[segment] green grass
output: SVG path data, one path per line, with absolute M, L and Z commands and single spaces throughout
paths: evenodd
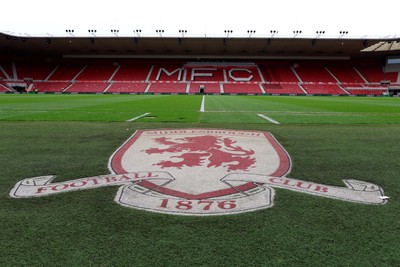
M 398 266 L 400 261 L 400 188 L 399 183 L 400 163 L 398 153 L 400 141 L 400 99 L 390 98 L 206 96 L 206 112 L 200 113 L 201 96 L 28 95 L 0 95 L 0 266 Z M 22 178 L 54 174 L 61 181 L 108 173 L 107 162 L 112 153 L 137 129 L 200 127 L 271 131 L 289 153 L 293 161 L 293 168 L 289 177 L 333 185 L 343 186 L 342 179 L 356 179 L 375 183 L 383 187 L 390 199 L 388 204 L 380 206 L 356 204 L 277 189 L 274 208 L 236 215 L 209 217 L 188 217 L 165 215 L 121 207 L 113 201 L 118 187 L 111 187 L 80 191 L 31 199 L 14 199 L 9 197 L 9 190 Z M 258 112 L 280 121 L 282 125 L 275 125 L 258 117 Z M 135 122 L 124 121 L 149 111 L 154 118 L 142 118 Z
M 215 120 L 219 122 L 223 122 L 225 117 L 239 121 L 244 121 L 254 123 L 265 123 L 265 120 L 253 116 L 259 113 L 267 116 L 284 124 L 291 123 L 307 124 L 311 123 L 334 124 L 385 124 L 400 123 L 400 99 L 394 98 L 375 98 L 343 97 L 285 97 L 277 96 L 273 97 L 245 96 L 207 96 L 206 100 L 207 106 L 206 113 L 202 119 L 206 122 L 211 122 Z
M 43 120 L 50 121 L 125 121 L 150 111 L 153 118 L 149 120 L 166 122 L 173 121 L 188 122 L 196 120 L 201 101 L 200 96 L 167 96 L 161 95 L 157 96 L 141 95 L 137 96 L 123 95 L 23 95 L 19 96 L 11 95 L 2 95 L 0 98 L 0 104 L 2 107 L 0 111 L 0 120 L 22 121 L 26 120 L 31 121 Z
M 206 96 L 206 112 L 199 113 L 202 97 L 198 95 L 93 95 L 0 95 L 0 120 L 12 121 L 125 121 L 148 112 L 149 116 L 141 118 L 141 122 L 187 122 L 201 123 L 224 122 L 240 123 L 244 122 L 255 123 L 267 123 L 256 114 L 264 114 L 284 124 L 289 123 L 307 124 L 312 123 L 331 124 L 400 124 L 400 98 L 364 97 L 295 97 L 249 96 Z

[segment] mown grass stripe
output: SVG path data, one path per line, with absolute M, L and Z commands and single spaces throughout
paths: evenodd
M 200 109 L 200 112 L 205 112 L 205 95 L 203 95 Z
M 131 122 L 143 117 L 144 117 L 152 113 L 145 113 L 143 114 L 138 116 L 130 119 L 128 120 L 127 121 L 127 122 Z
M 281 124 L 281 123 L 269 117 L 262 114 L 257 114 L 258 116 L 269 121 L 274 124 Z

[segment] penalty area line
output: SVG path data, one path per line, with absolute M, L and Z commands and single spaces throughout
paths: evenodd
M 203 95 L 200 109 L 200 112 L 205 112 L 205 95 Z
M 143 114 L 138 116 L 130 119 L 128 120 L 125 121 L 127 122 L 131 122 L 143 117 L 144 117 L 152 113 L 145 113 Z
M 281 124 L 281 123 L 269 117 L 262 114 L 257 114 L 258 116 L 264 119 L 269 121 L 274 124 Z

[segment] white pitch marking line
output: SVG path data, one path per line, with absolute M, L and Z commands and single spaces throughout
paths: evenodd
M 269 121 L 274 124 L 279 124 L 281 123 L 269 117 L 262 114 L 257 114 L 258 116 Z
M 140 115 L 136 117 L 132 118 L 128 120 L 127 121 L 127 122 L 131 122 L 143 117 L 147 116 L 148 115 L 152 113 L 146 113 L 141 115 Z
M 203 95 L 200 109 L 200 112 L 205 112 L 205 95 Z

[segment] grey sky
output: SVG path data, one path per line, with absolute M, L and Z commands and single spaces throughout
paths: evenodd
M 71 0 L 67 1 L 29 0 L 15 0 L 2 3 L 2 13 L 0 17 L 0 31 L 18 35 L 50 35 L 55 36 L 66 35 L 65 29 L 73 29 L 76 36 L 88 35 L 88 29 L 97 29 L 96 35 L 100 36 L 113 35 L 110 29 L 119 29 L 119 36 L 132 36 L 135 29 L 142 29 L 141 36 L 156 36 L 156 29 L 163 29 L 165 36 L 179 36 L 179 30 L 187 30 L 187 36 L 225 36 L 224 30 L 233 30 L 233 36 L 248 36 L 247 31 L 252 29 L 256 31 L 253 37 L 269 36 L 271 30 L 279 30 L 279 36 L 286 37 L 293 36 L 293 30 L 301 30 L 304 37 L 315 36 L 317 31 L 325 31 L 324 37 L 338 38 L 340 31 L 349 31 L 348 37 L 400 37 L 400 28 L 397 20 L 400 1 L 388 0 L 373 1 L 345 0 L 328 1 L 324 0 L 278 0 L 274 1 L 262 0 L 209 0 L 193 1 L 175 0 L 161 1 L 157 0 L 131 1 L 116 0 L 110 1 L 97 1 Z

